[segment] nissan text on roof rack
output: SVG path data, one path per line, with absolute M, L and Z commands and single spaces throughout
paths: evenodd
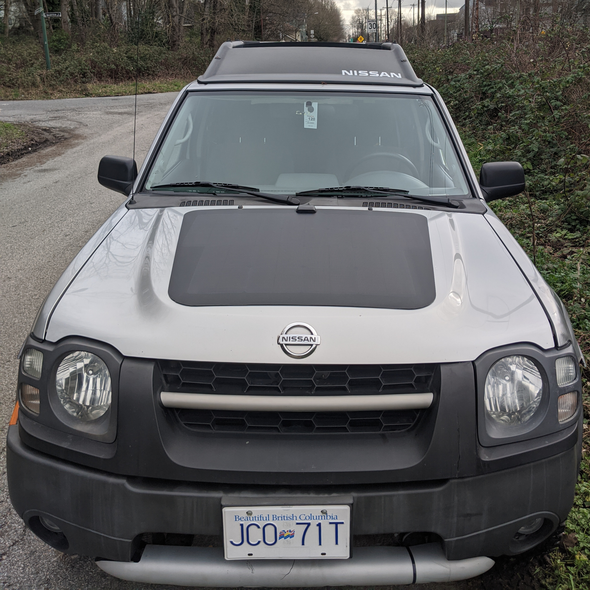
M 71 263 L 46 300 L 23 347 L 19 369 L 18 420 L 9 428 L 7 457 L 10 494 L 15 510 L 38 537 L 59 551 L 95 557 L 100 568 L 116 577 L 139 582 L 216 587 L 284 587 L 403 584 L 458 580 L 478 575 L 492 567 L 494 556 L 521 554 L 552 535 L 571 509 L 581 450 L 581 357 L 565 308 L 486 203 L 522 192 L 526 179 L 516 162 L 484 163 L 478 181 L 439 93 L 416 76 L 399 44 L 223 43 L 205 74 L 181 91 L 164 122 L 139 173 L 130 158 L 107 156 L 100 162 L 98 181 L 128 198 Z

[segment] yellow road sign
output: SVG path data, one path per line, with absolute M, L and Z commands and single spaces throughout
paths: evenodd
M 360 35 L 357 40 L 358 42 L 362 43 L 364 41 L 364 37 L 361 35 Z

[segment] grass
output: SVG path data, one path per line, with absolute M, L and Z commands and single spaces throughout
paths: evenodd
M 564 543 L 562 547 L 554 550 L 548 555 L 551 566 L 544 569 L 542 573 L 543 583 L 548 590 L 586 590 L 590 584 L 590 457 L 587 453 L 582 462 L 580 480 L 577 486 L 574 506 L 567 520 L 564 535 Z M 585 430 L 586 437 L 588 437 L 588 429 Z
M 26 135 L 25 131 L 20 126 L 6 122 L 0 122 L 0 153 L 10 147 L 11 144 L 23 140 Z
M 30 125 L 22 124 L 16 124 L 0 121 L 0 163 L 10 160 L 12 155 L 29 145 L 33 136 L 33 131 Z

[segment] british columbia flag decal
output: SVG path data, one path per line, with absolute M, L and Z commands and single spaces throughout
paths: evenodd
M 284 539 L 290 539 L 294 538 L 295 532 L 295 530 L 281 530 L 279 533 L 279 540 Z

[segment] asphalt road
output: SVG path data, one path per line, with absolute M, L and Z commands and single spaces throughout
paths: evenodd
M 17 370 L 17 355 L 41 304 L 55 282 L 77 252 L 123 200 L 122 196 L 101 187 L 96 180 L 98 161 L 105 154 L 132 156 L 134 97 L 0 102 L 0 120 L 14 122 L 24 121 L 63 131 L 70 139 L 0 168 L 0 505 L 0 589 L 129 589 L 142 587 L 111 578 L 98 569 L 90 559 L 63 555 L 47 546 L 26 529 L 11 507 L 6 484 L 5 447 L 6 428 L 14 406 Z M 136 160 L 141 163 L 158 128 L 176 94 L 138 96 Z
M 61 590 L 100 589 L 129 590 L 143 588 L 162 590 L 169 587 L 132 584 L 112 578 L 97 568 L 89 558 L 61 554 L 38 540 L 24 525 L 14 512 L 8 498 L 5 463 L 6 454 L 5 443 L 6 429 L 14 404 L 18 364 L 16 357 L 44 298 L 60 275 L 77 252 L 123 200 L 121 196 L 102 187 L 96 181 L 98 162 L 106 154 L 131 156 L 133 147 L 133 97 L 5 102 L 0 104 L 0 120 L 15 122 L 24 121 L 63 131 L 69 139 L 0 168 L 0 589 L 57 589 Z M 141 163 L 157 130 L 175 94 L 139 96 L 138 104 L 136 160 Z M 526 584 L 504 585 L 491 574 L 487 574 L 478 581 L 438 585 L 436 590 L 495 588 L 529 588 Z

